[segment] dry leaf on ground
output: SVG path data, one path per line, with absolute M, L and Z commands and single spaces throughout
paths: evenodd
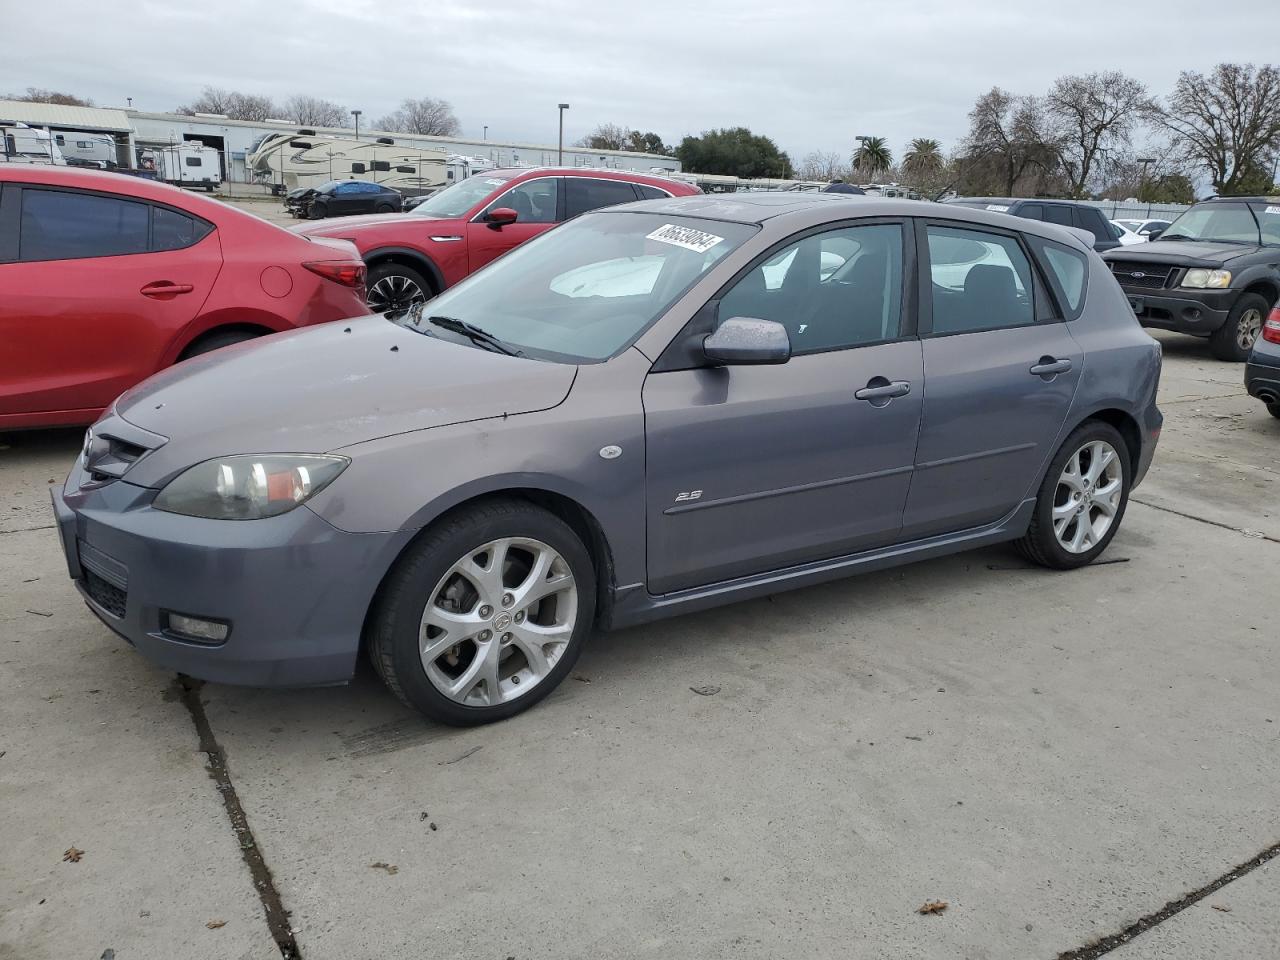
M 219 919 L 215 920 L 210 920 L 205 924 L 208 929 L 218 929 L 226 925 L 227 921 Z
M 76 863 L 80 861 L 85 851 L 71 845 L 64 853 L 62 861 Z
M 398 872 L 398 868 L 396 865 L 380 861 L 370 864 L 370 868 L 383 870 L 390 875 L 394 875 Z
M 1214 910 L 1222 912 L 1227 913 L 1231 912 L 1231 907 L 1225 905 L 1219 904 L 1212 904 L 1211 906 Z
M 934 914 L 938 914 L 946 910 L 949 905 L 947 901 L 936 900 L 925 902 L 922 906 L 918 908 L 917 912 L 923 915 Z

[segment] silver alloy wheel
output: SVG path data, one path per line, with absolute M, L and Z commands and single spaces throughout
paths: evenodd
M 1054 533 L 1063 549 L 1074 554 L 1085 553 L 1097 545 L 1104 537 L 1114 522 L 1120 506 L 1123 486 L 1123 473 L 1119 454 L 1111 444 L 1101 440 L 1091 440 L 1070 456 L 1056 486 L 1052 513 Z
M 406 276 L 398 274 L 390 274 L 381 278 L 367 290 L 367 303 L 374 312 L 381 313 L 393 310 L 403 310 L 415 304 L 426 302 L 427 297 L 418 283 Z
M 437 690 L 453 701 L 469 706 L 495 706 L 526 694 L 548 676 L 567 648 L 576 623 L 578 599 L 575 580 L 567 562 L 553 547 L 534 539 L 513 537 L 492 541 L 461 557 L 435 586 L 422 615 L 419 633 L 420 657 L 427 676 Z
M 1245 351 L 1251 350 L 1253 345 L 1263 326 L 1262 312 L 1257 309 L 1247 309 L 1240 317 L 1237 326 L 1236 336 L 1238 346 Z

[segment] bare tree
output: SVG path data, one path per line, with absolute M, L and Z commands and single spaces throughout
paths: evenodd
M 616 124 L 607 123 L 599 125 L 590 133 L 578 141 L 577 145 L 591 149 L 616 150 L 628 149 L 630 134 L 625 128 Z
M 416 98 L 405 98 L 399 109 L 379 120 L 376 127 L 387 131 L 425 135 L 446 136 L 457 136 L 460 132 L 460 124 L 454 113 L 451 105 L 446 100 L 430 97 Z
M 327 127 L 341 127 L 346 125 L 348 114 L 347 110 L 337 103 L 321 98 L 303 94 L 299 94 L 290 98 L 281 105 L 282 117 L 304 126 Z
M 259 121 L 279 116 L 280 110 L 268 97 L 211 87 L 206 87 L 198 98 L 190 104 L 178 108 L 178 112 L 190 115 L 198 113 L 220 114 L 236 120 Z
M 991 91 L 979 97 L 970 113 L 970 132 L 966 141 L 963 170 L 969 175 L 979 174 L 984 166 L 1001 186 L 1005 195 L 1013 195 L 1020 180 L 1031 172 L 1052 173 L 1059 150 L 1044 105 L 1037 97 L 1017 96 L 994 86 Z
M 800 179 L 818 181 L 832 181 L 838 178 L 844 179 L 850 171 L 839 153 L 832 151 L 814 151 L 804 157 L 796 174 Z
M 1250 173 L 1280 150 L 1280 68 L 1269 64 L 1256 69 L 1252 64 L 1218 64 L 1208 76 L 1194 71 L 1183 71 L 1158 118 L 1187 158 L 1210 173 L 1214 186 L 1221 195 L 1237 192 L 1242 182 L 1252 177 Z
M 1144 84 L 1115 70 L 1078 76 L 1058 77 L 1045 100 L 1045 108 L 1056 127 L 1054 140 L 1058 146 L 1059 160 L 1073 196 L 1082 197 L 1094 177 L 1096 163 L 1111 152 L 1129 145 L 1132 131 L 1151 110 L 1153 105 Z
M 70 106 L 93 107 L 93 100 L 80 98 L 71 94 L 41 88 L 27 87 L 25 94 L 18 95 L 14 94 L 7 95 L 7 99 L 24 102 L 43 103 Z

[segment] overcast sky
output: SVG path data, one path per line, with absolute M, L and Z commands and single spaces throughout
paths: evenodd
M 1276 0 L 1238 0 L 1221 30 L 1216 9 L 1200 0 L 1163 0 L 1158 5 L 1090 0 L 1048 4 L 1040 0 L 899 0 L 895 3 L 804 0 L 646 0 L 636 3 L 553 0 L 427 0 L 220 0 L 199 5 L 170 0 L 121 5 L 94 0 L 48 0 L 7 35 L 0 67 L 0 93 L 41 86 L 76 93 L 104 106 L 123 105 L 130 95 L 137 109 L 171 111 L 209 85 L 284 98 L 303 91 L 363 110 L 365 124 L 393 109 L 402 97 L 432 95 L 452 102 L 465 135 L 478 137 L 487 123 L 490 139 L 555 143 L 557 102 L 569 102 L 565 141 L 572 142 L 603 122 L 656 131 L 669 143 L 711 127 L 744 125 L 772 137 L 798 161 L 810 150 L 849 152 L 856 134 L 885 136 L 897 156 L 912 136 L 936 136 L 949 149 L 967 128 L 966 115 L 976 97 L 996 84 L 1017 93 L 1043 93 L 1058 75 L 1120 68 L 1164 94 L 1182 69 L 1206 70 L 1219 61 L 1277 62 L 1280 50 L 1266 26 L 1276 23 Z

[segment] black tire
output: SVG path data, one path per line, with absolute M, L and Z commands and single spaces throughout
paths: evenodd
M 1051 461 L 1038 492 L 1035 509 L 1026 534 L 1014 544 L 1026 559 L 1045 567 L 1062 570 L 1077 568 L 1091 563 L 1105 550 L 1121 525 L 1127 505 L 1131 482 L 1131 457 L 1125 440 L 1115 428 L 1101 421 L 1090 420 L 1085 422 L 1069 435 Z M 1060 479 L 1069 459 L 1088 443 L 1098 439 L 1110 444 L 1118 454 L 1121 474 L 1120 502 L 1112 523 L 1105 533 L 1093 547 L 1081 553 L 1070 552 L 1059 543 L 1053 524 L 1053 512 Z
M 1273 417 L 1280 419 L 1280 402 L 1266 404 L 1266 408 Z
M 380 214 L 395 213 L 395 209 L 393 205 L 386 203 L 378 205 L 375 209 L 375 213 Z
M 1244 335 L 1242 328 L 1247 316 L 1251 321 L 1256 316 L 1259 321 L 1252 335 L 1255 339 L 1270 310 L 1270 304 L 1263 296 L 1253 293 L 1245 293 L 1239 297 L 1229 313 L 1226 322 L 1211 335 L 1209 342 L 1211 354 L 1217 359 L 1230 362 L 1244 362 L 1248 358 L 1252 345 L 1252 338 L 1246 346 L 1240 342 Z
M 368 271 L 366 280 L 367 302 L 372 310 L 379 313 L 391 310 L 400 310 L 419 302 L 423 302 L 434 296 L 434 291 L 425 277 L 417 270 L 396 262 L 385 262 L 374 267 Z M 419 292 L 415 294 L 410 294 L 407 287 L 405 296 L 398 296 L 394 289 L 384 294 L 379 285 L 385 280 L 390 280 L 395 287 L 397 279 L 405 281 Z
M 505 719 L 533 706 L 555 688 L 572 669 L 593 627 L 596 589 L 595 569 L 587 549 L 571 528 L 558 517 L 525 501 L 503 499 L 481 503 L 453 514 L 431 526 L 399 558 L 380 589 L 369 618 L 366 634 L 368 654 L 376 671 L 397 698 L 435 721 L 456 726 L 471 726 Z M 486 544 L 505 537 L 526 537 L 543 542 L 561 555 L 573 576 L 577 599 L 574 627 L 562 653 L 543 679 L 517 698 L 489 706 L 463 704 L 444 695 L 429 679 L 419 653 L 421 623 L 424 609 L 436 588 L 457 561 Z
M 244 330 L 228 330 L 211 332 L 200 337 L 188 346 L 180 355 L 179 360 L 186 360 L 230 345 L 258 338 L 265 334 Z
M 307 213 L 308 219 L 323 219 L 327 217 L 327 205 L 319 202 L 313 201 L 310 205 Z

